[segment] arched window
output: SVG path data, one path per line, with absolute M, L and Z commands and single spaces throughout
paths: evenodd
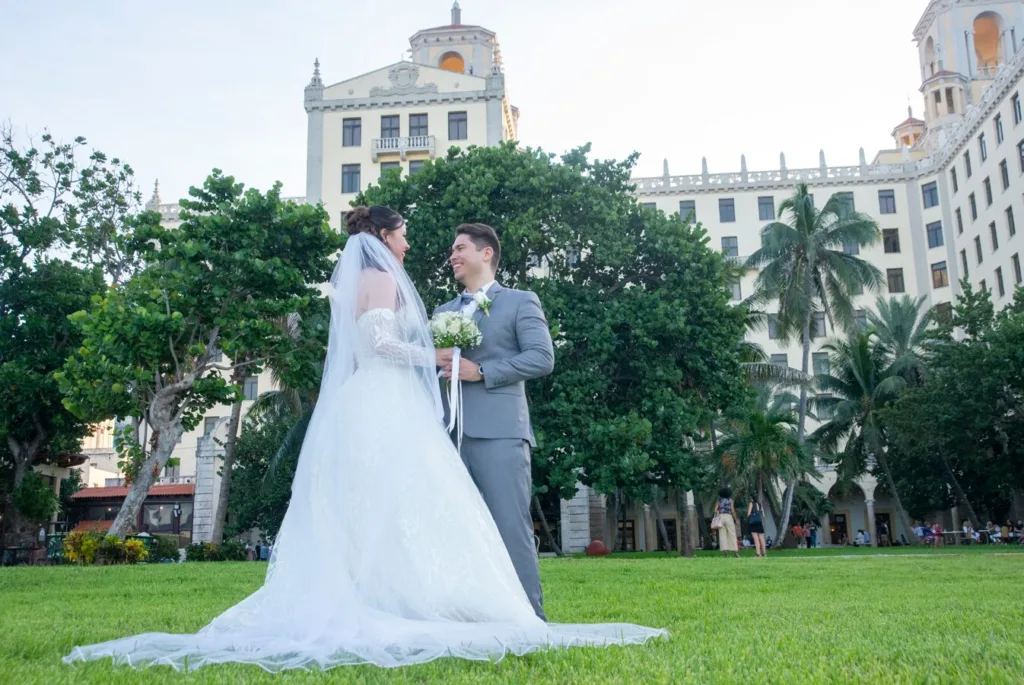
M 926 41 L 925 51 L 926 79 L 936 74 L 936 60 L 934 39 L 930 37 Z
M 440 57 L 439 66 L 442 69 L 458 73 L 464 73 L 465 69 L 465 63 L 463 57 L 457 52 L 447 52 Z
M 1003 21 L 1000 15 L 993 12 L 983 12 L 976 17 L 973 24 L 974 32 L 974 40 L 978 70 L 983 73 L 994 73 L 1003 62 L 1002 35 L 1001 37 Z

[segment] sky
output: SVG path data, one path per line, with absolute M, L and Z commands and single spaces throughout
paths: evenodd
M 857 164 L 859 148 L 864 146 L 869 162 L 879 148 L 893 147 L 890 131 L 906 118 L 908 103 L 921 115 L 920 72 L 912 32 L 928 0 L 577 0 L 461 0 L 462 21 L 496 31 L 502 51 L 510 100 L 520 109 L 519 137 L 523 145 L 560 153 L 590 141 L 595 158 L 620 158 L 640 152 L 634 176 L 661 175 L 664 158 L 675 175 L 700 173 L 703 156 L 712 173 L 738 171 L 744 153 L 750 170 L 778 168 L 779 152 L 785 152 L 788 168 L 817 167 L 820 148 L 830 165 Z M 391 0 L 387 2 L 232 0 L 178 0 L 171 2 L 50 0 L 50 2 L 0 2 L 0 25 L 6 29 L 0 50 L 0 116 L 26 138 L 48 130 L 59 140 L 85 136 L 91 146 L 130 163 L 147 198 L 158 178 L 164 203 L 177 200 L 216 167 L 249 186 L 266 189 L 279 180 L 290 197 L 305 193 L 306 118 L 302 95 L 318 56 L 325 83 L 331 84 L 399 61 L 416 30 L 450 23 L 450 0 Z

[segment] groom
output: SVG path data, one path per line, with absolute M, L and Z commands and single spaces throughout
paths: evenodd
M 449 259 L 456 279 L 467 289 L 462 296 L 438 308 L 436 312 L 463 311 L 471 314 L 482 332 L 482 344 L 463 353 L 458 375 L 463 384 L 463 439 L 461 455 L 494 518 L 520 580 L 537 615 L 545 620 L 530 505 L 532 497 L 531 446 L 535 446 L 524 382 L 551 374 L 554 363 L 553 347 L 546 319 L 534 292 L 505 289 L 494 280 L 501 256 L 501 247 L 494 229 L 484 224 L 460 224 Z M 452 377 L 452 350 L 437 350 L 444 377 Z M 482 292 L 491 301 L 482 308 L 472 296 Z

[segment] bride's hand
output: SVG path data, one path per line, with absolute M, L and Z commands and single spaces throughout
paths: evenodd
M 435 349 L 436 367 L 443 368 L 450 367 L 453 359 L 454 350 L 451 348 Z

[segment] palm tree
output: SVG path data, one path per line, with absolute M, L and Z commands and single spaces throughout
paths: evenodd
M 817 473 L 809 447 L 797 439 L 797 416 L 793 409 L 798 402 L 797 397 L 792 393 L 768 384 L 756 386 L 754 395 L 749 403 L 740 406 L 728 413 L 724 424 L 725 434 L 713 453 L 713 468 L 740 490 L 756 498 L 765 512 L 770 510 L 765 504 L 777 502 L 777 482 L 798 482 L 806 476 Z M 783 530 L 775 520 L 777 532 Z
M 878 290 L 882 282 L 881 272 L 874 266 L 852 254 L 853 249 L 872 245 L 880 239 L 881 233 L 874 219 L 850 209 L 843 194 L 833 194 L 821 210 L 816 210 L 806 184 L 800 184 L 793 195 L 779 206 L 779 218 L 788 217 L 788 222 L 776 221 L 762 229 L 762 246 L 748 258 L 746 267 L 760 270 L 756 283 L 755 298 L 760 304 L 778 300 L 777 327 L 780 339 L 785 343 L 800 338 L 802 345 L 802 374 L 809 374 L 812 326 L 816 313 L 823 313 L 833 327 L 853 328 L 855 316 L 852 294 L 863 288 Z M 801 444 L 805 439 L 807 408 L 807 387 L 800 387 L 797 438 Z M 782 528 L 788 527 L 796 481 L 789 480 L 784 497 Z
M 848 473 L 861 470 L 873 460 L 881 472 L 885 483 L 892 495 L 897 515 L 914 544 L 921 542 L 912 529 L 909 517 L 902 505 L 888 461 L 886 451 L 886 437 L 880 414 L 882 409 L 899 395 L 907 386 L 906 380 L 894 370 L 888 359 L 889 353 L 884 344 L 878 343 L 874 331 L 857 331 L 846 340 L 829 343 L 824 348 L 829 354 L 829 373 L 817 377 L 818 384 L 824 395 L 819 395 L 812 401 L 815 408 L 829 410 L 833 418 L 814 432 L 811 438 L 821 449 L 835 452 L 840 445 L 844 446 L 839 458 L 844 462 L 856 464 L 840 469 Z
M 933 319 L 932 311 L 924 306 L 927 297 L 913 298 L 905 294 L 902 298 L 878 298 L 876 302 L 877 312 L 869 312 L 869 321 L 878 337 L 878 342 L 886 352 L 891 371 L 905 379 L 909 385 L 916 386 L 924 380 L 926 360 L 937 338 L 931 326 Z

